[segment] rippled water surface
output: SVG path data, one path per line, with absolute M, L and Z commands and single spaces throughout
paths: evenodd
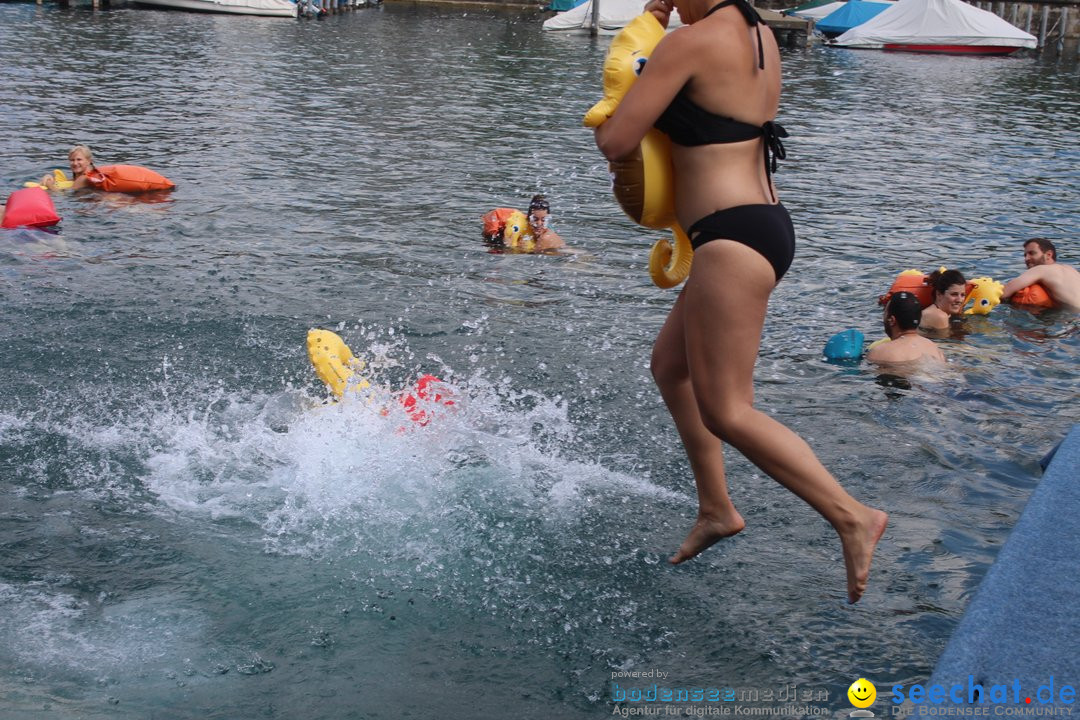
M 0 7 L 1 177 L 9 190 L 62 164 L 70 144 L 89 143 L 101 163 L 147 164 L 174 179 L 178 189 L 158 203 L 116 195 L 59 196 L 60 232 L 4 231 L 0 235 L 0 715 L 16 718 L 169 718 L 609 717 L 612 672 L 660 669 L 671 686 L 824 689 L 823 706 L 846 714 L 845 687 L 860 674 L 882 684 L 923 682 L 1038 479 L 1038 461 L 1080 418 L 1075 371 L 1080 344 L 1075 316 L 999 308 L 940 341 L 951 362 L 946 375 L 901 382 L 820 359 L 827 336 L 847 326 L 880 335 L 876 298 L 900 269 L 944 265 L 1005 280 L 1021 271 L 1021 239 L 1045 234 L 1074 261 L 1080 216 L 1080 151 L 1068 130 L 1080 123 L 1077 68 L 1028 58 L 950 58 L 821 49 L 788 51 L 782 120 L 792 134 L 778 185 L 799 229 L 799 256 L 772 302 L 757 372 L 759 404 L 804 435 L 851 493 L 892 513 L 866 599 L 846 607 L 840 547 L 827 523 L 733 452 L 729 457 L 732 492 L 749 528 L 678 569 L 663 562 L 690 526 L 696 505 L 686 460 L 646 369 L 651 341 L 675 295 L 651 286 L 644 265 L 654 234 L 633 227 L 612 202 L 604 165 L 579 117 L 597 97 L 605 41 L 542 34 L 535 15 L 395 5 L 307 22 L 118 8 L 103 12 L 9 3 Z M 490 255 L 479 241 L 479 216 L 493 206 L 522 206 L 533 192 L 546 191 L 572 252 L 560 256 Z M 304 332 L 313 325 L 337 330 L 368 363 L 376 398 L 332 407 L 305 359 Z M 416 431 L 389 397 L 423 372 L 437 373 L 454 389 L 456 408 Z

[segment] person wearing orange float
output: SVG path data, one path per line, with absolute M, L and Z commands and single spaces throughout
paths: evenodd
M 87 175 L 95 170 L 92 153 L 86 145 L 76 145 L 68 153 L 69 164 L 72 174 L 72 184 L 69 189 L 80 189 L 93 186 Z M 40 184 L 48 189 L 56 189 L 56 176 L 51 173 L 41 179 Z
M 1052 301 L 1060 306 L 1080 311 L 1080 272 L 1071 266 L 1057 261 L 1057 251 L 1053 243 L 1044 238 L 1031 238 L 1024 243 L 1024 260 L 1028 270 L 1005 285 L 1002 296 L 1004 300 L 1015 299 L 1015 295 L 1037 283 L 1044 288 Z
M 848 602 L 856 602 L 866 589 L 874 550 L 887 525 L 887 514 L 855 500 L 822 465 L 808 444 L 791 430 L 754 407 L 753 373 L 770 294 L 788 269 L 794 254 L 794 229 L 786 209 L 778 201 L 771 173 L 785 154 L 780 139 L 788 134 L 775 122 L 780 98 L 780 56 L 775 38 L 747 0 L 650 0 L 645 7 L 665 28 L 675 8 L 685 26 L 665 35 L 612 115 L 594 131 L 597 145 L 608 160 L 617 161 L 635 152 L 646 133 L 655 126 L 672 139 L 676 218 L 689 232 L 695 251 L 689 276 L 654 344 L 651 371 L 685 445 L 700 499 L 696 521 L 670 562 L 683 563 L 723 538 L 740 532 L 746 524 L 728 496 L 722 445 L 725 441 L 823 515 L 840 536 L 846 572 Z
M 951 321 L 962 316 L 967 295 L 966 287 L 967 282 L 962 274 L 956 270 L 937 270 L 930 274 L 928 281 L 933 291 L 933 299 L 932 304 L 923 309 L 919 324 L 919 328 L 923 330 L 943 330 L 948 329 Z

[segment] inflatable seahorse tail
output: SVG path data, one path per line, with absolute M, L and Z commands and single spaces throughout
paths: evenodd
M 693 257 L 693 250 L 688 237 L 679 225 L 675 225 L 673 229 L 675 240 L 674 247 L 668 238 L 659 239 L 653 246 L 650 255 L 649 268 L 650 276 L 657 287 L 664 289 L 675 287 L 686 279 L 689 273 Z
M 307 348 L 310 360 L 319 378 L 328 385 L 336 398 L 342 398 L 350 382 L 361 390 L 371 386 L 366 379 L 360 378 L 354 381 L 353 377 L 357 370 L 363 370 L 365 363 L 355 358 L 351 350 L 338 335 L 330 331 L 318 329 L 310 329 L 307 336 Z

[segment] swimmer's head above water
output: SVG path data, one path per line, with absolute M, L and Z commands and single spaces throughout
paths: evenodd
M 933 290 L 933 304 L 949 315 L 958 315 L 962 313 L 964 302 L 967 296 L 966 286 L 967 282 L 962 273 L 956 270 L 937 270 L 929 275 L 928 280 Z
M 893 294 L 885 308 L 884 315 L 884 321 L 886 332 L 893 336 L 889 329 L 893 329 L 898 333 L 916 330 L 919 326 L 922 310 L 921 304 L 916 296 L 910 292 L 902 291 Z
M 550 216 L 550 206 L 543 194 L 537 194 L 531 199 L 528 210 L 528 217 L 531 225 L 535 228 L 541 228 L 545 227 Z
M 92 153 L 89 147 L 85 145 L 76 145 L 68 152 L 69 165 L 74 176 L 78 177 L 93 169 L 93 158 Z

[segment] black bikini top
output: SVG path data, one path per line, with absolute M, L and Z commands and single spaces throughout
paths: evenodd
M 779 160 L 786 159 L 786 152 L 780 138 L 788 137 L 787 131 L 777 123 L 770 121 L 758 126 L 713 113 L 699 106 L 689 98 L 687 86 L 684 86 L 653 125 L 669 136 L 673 143 L 685 146 L 694 146 L 740 142 L 764 136 L 764 163 L 767 176 L 776 171 Z M 702 19 L 724 7 L 733 5 L 742 13 L 748 24 L 757 30 L 759 68 L 764 68 L 764 56 L 759 25 L 763 23 L 760 16 L 747 0 L 723 0 L 708 11 Z

